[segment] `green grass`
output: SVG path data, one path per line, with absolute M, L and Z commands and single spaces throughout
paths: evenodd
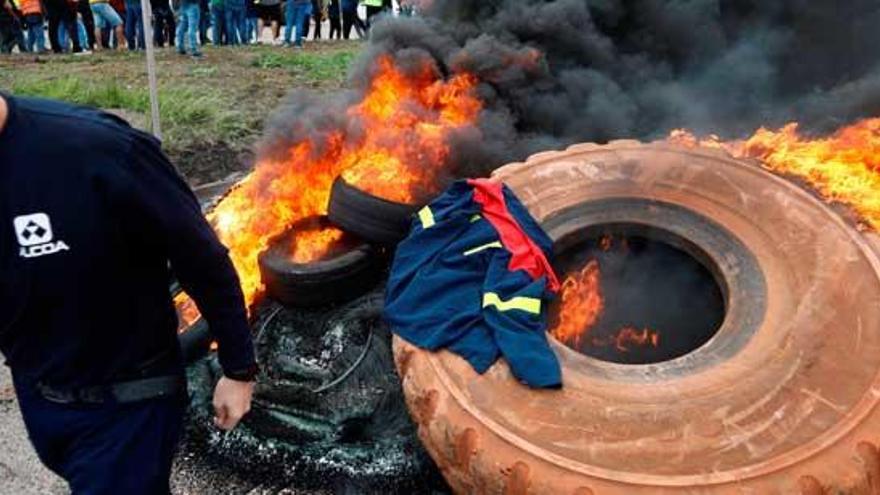
M 197 92 L 183 87 L 160 89 L 159 96 L 161 120 L 163 124 L 163 136 L 167 146 L 172 149 L 184 143 L 195 141 L 208 143 L 220 141 L 234 141 L 238 138 L 249 133 L 254 124 L 218 93 L 201 89 Z M 49 98 L 111 110 L 120 109 L 148 115 L 150 106 L 148 90 L 143 87 L 129 87 L 115 81 L 102 81 L 67 75 L 48 79 L 21 78 L 15 81 L 11 87 L 13 94 Z
M 102 82 L 85 80 L 75 76 L 67 76 L 53 78 L 41 79 L 19 78 L 14 81 L 11 88 L 13 94 L 62 100 L 76 104 L 92 106 L 103 108 L 118 108 L 144 112 L 149 108 L 149 97 L 146 90 L 126 88 L 114 82 Z
M 307 53 L 287 50 L 283 52 L 265 52 L 258 55 L 252 62 L 253 66 L 262 69 L 285 69 L 292 72 L 302 74 L 314 82 L 319 82 L 331 80 L 337 80 L 342 81 L 345 77 L 348 68 L 355 55 L 353 51 L 349 52 L 321 53 Z

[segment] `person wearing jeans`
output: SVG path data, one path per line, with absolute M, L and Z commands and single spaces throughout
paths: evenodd
M 63 23 L 68 32 L 73 33 L 77 32 L 77 19 L 75 10 L 73 10 L 66 0 L 44 0 L 48 20 L 49 38 L 50 44 L 54 53 L 62 53 L 63 50 L 58 38 L 59 25 Z M 82 48 L 78 36 L 73 36 L 73 53 L 82 53 Z
M 228 44 L 228 27 L 226 23 L 226 0 L 211 0 L 210 7 L 212 26 L 212 39 L 214 46 L 224 45 Z
M 198 0 L 182 0 L 180 5 L 179 18 L 177 28 L 177 45 L 178 53 L 182 54 L 186 54 L 185 47 L 185 37 L 189 38 L 191 53 L 193 57 L 200 57 L 201 55 L 197 38 L 197 31 L 199 30 L 200 16 L 200 6 Z
M 113 30 L 115 34 L 117 43 L 119 47 L 124 47 L 125 34 L 123 28 L 123 21 L 115 9 L 110 4 L 108 0 L 90 0 L 92 13 L 95 19 L 96 29 L 96 39 L 103 37 L 101 32 L 105 26 Z M 101 44 L 96 43 L 96 49 Z
M 247 44 L 256 43 L 258 37 L 257 28 L 259 15 L 255 0 L 245 0 L 246 9 L 245 10 L 245 25 Z
M 234 45 L 247 45 L 246 6 L 245 0 L 226 0 L 226 15 L 225 19 L 227 38 L 227 44 Z
M 125 33 L 128 46 L 131 51 L 145 49 L 144 28 L 141 6 L 139 0 L 126 0 L 126 6 Z
M 96 44 L 95 31 L 96 31 L 94 17 L 91 10 L 89 0 L 78 0 L 76 6 L 76 11 L 77 11 L 86 31 L 87 39 L 87 44 L 83 46 L 83 50 L 94 50 Z
M 75 36 L 67 31 L 64 24 L 59 27 L 58 34 L 59 40 L 62 46 L 67 49 L 69 40 L 73 39 L 75 37 L 78 39 L 81 46 L 85 47 L 87 43 L 87 39 L 86 30 L 83 23 L 80 19 L 77 19 Z
M 290 45 L 291 33 L 295 26 L 296 30 L 295 41 L 295 46 L 302 47 L 304 24 L 310 14 L 311 4 L 311 0 L 287 0 L 285 15 L 286 22 L 284 39 L 285 45 Z
M 43 27 L 43 14 L 42 7 L 39 0 L 22 0 L 20 8 L 23 18 L 24 27 L 27 32 L 27 37 L 26 46 L 28 52 L 37 53 L 45 52 L 46 50 Z

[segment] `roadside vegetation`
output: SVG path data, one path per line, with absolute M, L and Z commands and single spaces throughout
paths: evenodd
M 252 146 L 261 133 L 263 121 L 282 98 L 291 90 L 306 88 L 327 92 L 339 90 L 344 85 L 348 69 L 359 48 L 358 42 L 310 43 L 305 50 L 297 51 L 270 46 L 206 49 L 206 56 L 198 62 L 167 49 L 157 51 L 160 110 L 164 148 L 193 185 L 216 180 L 249 166 L 252 159 Z M 0 89 L 16 95 L 45 97 L 101 108 L 118 114 L 138 128 L 149 130 L 149 97 L 144 55 L 135 53 L 101 53 L 84 57 L 62 56 L 16 56 L 0 58 Z

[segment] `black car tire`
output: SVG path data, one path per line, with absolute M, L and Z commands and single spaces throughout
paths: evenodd
M 275 247 L 271 247 L 259 257 L 259 264 L 263 282 L 269 297 L 288 307 L 312 307 L 344 302 L 355 298 L 374 288 L 379 279 L 386 264 L 373 248 L 365 243 L 360 243 L 354 248 L 327 260 L 304 264 L 292 262 L 284 251 Z
M 347 232 L 354 234 L 371 243 L 384 246 L 394 246 L 407 236 L 413 216 L 422 206 L 394 202 L 370 194 L 348 183 L 340 175 L 333 184 L 328 209 L 328 219 Z

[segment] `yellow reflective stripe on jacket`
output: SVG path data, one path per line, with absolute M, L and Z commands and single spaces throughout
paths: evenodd
M 539 315 L 541 311 L 541 299 L 518 296 L 506 301 L 502 300 L 496 293 L 489 292 L 484 294 L 483 299 L 483 308 L 494 306 L 499 311 L 504 312 L 514 310 L 519 310 L 534 314 Z
M 482 218 L 480 214 L 474 214 L 470 219 L 470 223 L 474 223 L 479 221 Z
M 503 246 L 499 240 L 494 242 L 479 246 L 464 252 L 464 256 L 469 256 L 489 249 L 496 248 L 502 248 Z
M 421 221 L 422 225 L 424 229 L 428 229 L 434 226 L 436 222 L 434 218 L 433 213 L 430 208 L 427 206 L 419 211 L 418 215 Z

